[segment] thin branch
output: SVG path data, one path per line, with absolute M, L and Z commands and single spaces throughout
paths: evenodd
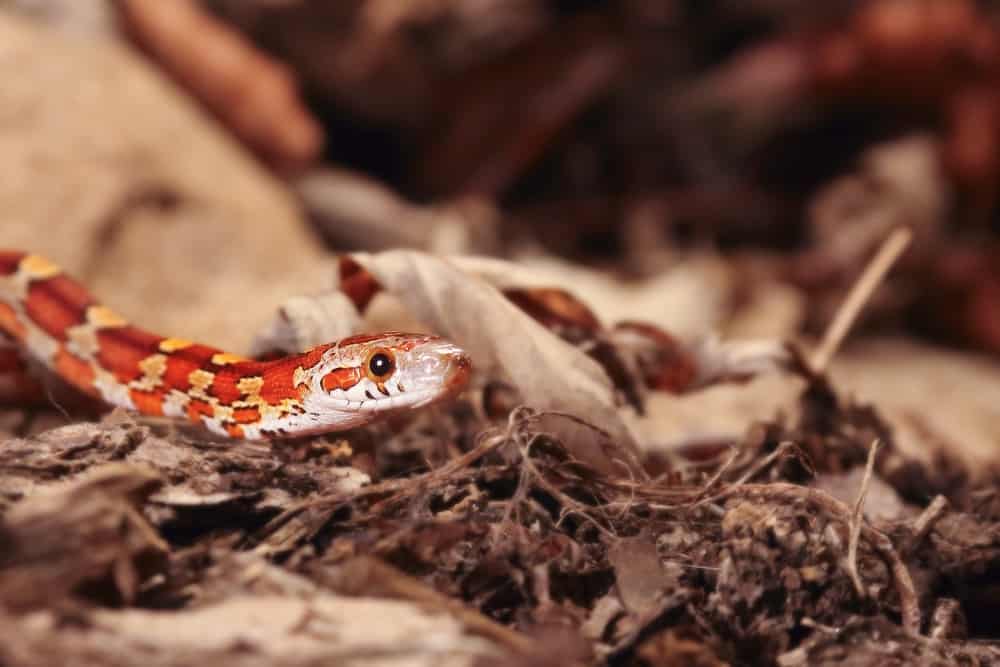
M 859 597 L 866 598 L 867 594 L 860 576 L 857 565 L 857 553 L 861 530 L 864 520 L 863 509 L 874 469 L 876 455 L 881 442 L 876 437 L 870 448 L 865 471 L 854 507 L 850 523 L 850 535 L 846 566 Z
M 927 536 L 934 525 L 948 507 L 949 503 L 945 496 L 938 494 L 913 523 L 912 529 L 913 535 L 908 545 L 907 551 L 915 549 Z
M 812 357 L 810 366 L 815 373 L 819 374 L 823 373 L 871 296 L 881 283 L 889 270 L 912 240 L 912 233 L 909 228 L 901 227 L 892 232 L 858 279 L 827 329 L 821 342 Z

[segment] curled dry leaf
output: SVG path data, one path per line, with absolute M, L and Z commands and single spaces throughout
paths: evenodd
M 460 268 L 483 279 L 502 290 L 517 288 L 553 288 L 570 289 L 575 294 L 587 294 L 587 307 L 604 322 L 615 322 L 633 319 L 640 313 L 644 321 L 669 331 L 682 340 L 691 340 L 710 333 L 722 323 L 733 297 L 734 277 L 730 267 L 715 255 L 703 255 L 684 260 L 661 274 L 642 281 L 624 281 L 608 274 L 547 257 L 525 256 L 514 262 L 482 257 L 460 257 L 451 259 Z
M 771 339 L 759 340 L 721 341 L 714 333 L 687 344 L 655 325 L 644 322 L 623 321 L 607 332 L 590 308 L 570 292 L 559 288 L 510 288 L 503 289 L 503 294 L 529 316 L 571 343 L 581 343 L 625 392 L 630 393 L 618 376 L 629 371 L 642 379 L 648 389 L 680 393 L 720 383 L 747 380 L 758 375 L 779 372 L 789 369 L 793 361 L 787 346 L 781 341 Z
M 505 295 L 535 319 L 573 343 L 591 336 L 588 342 L 595 357 L 633 403 L 631 388 L 619 381 L 619 369 L 624 363 L 651 390 L 681 393 L 725 382 L 747 380 L 758 375 L 786 371 L 792 361 L 784 342 L 774 339 L 721 341 L 713 331 L 721 314 L 725 280 L 711 264 L 699 267 L 694 265 L 668 273 L 631 290 L 631 296 L 621 297 L 623 286 L 597 274 L 555 264 L 541 271 L 521 267 L 501 260 L 481 258 L 456 258 L 456 264 L 501 288 Z M 596 299 L 586 305 L 571 292 L 559 287 L 541 286 L 545 278 L 557 285 L 575 285 L 575 291 L 596 294 Z M 619 315 L 620 321 L 609 331 L 605 331 L 596 312 L 608 315 Z M 646 320 L 638 322 L 631 319 L 639 312 Z M 670 320 L 676 314 L 679 330 Z M 608 346 L 614 353 L 608 364 Z M 705 306 L 699 305 L 699 295 Z
M 31 372 L 27 361 L 14 343 L 5 339 L 0 339 L 0 403 L 31 403 L 43 400 L 44 396 L 44 388 Z
M 407 307 L 418 319 L 468 350 L 478 371 L 484 375 L 502 378 L 517 388 L 525 403 L 536 408 L 578 415 L 605 430 L 620 447 L 619 456 L 638 471 L 635 438 L 615 407 L 615 388 L 604 370 L 585 353 L 562 340 L 523 312 L 489 284 L 464 272 L 451 262 L 418 252 L 398 250 L 375 254 L 354 254 L 352 259 Z M 573 454 L 602 471 L 621 473 L 621 467 L 602 448 L 590 446 L 590 439 L 569 440 L 564 443 Z
M 513 287 L 502 290 L 504 296 L 531 317 L 564 340 L 582 349 L 604 369 L 626 403 L 635 409 L 638 414 L 645 415 L 645 391 L 647 387 L 655 388 L 648 380 L 637 357 L 611 339 L 600 321 L 589 307 L 567 290 L 549 287 Z M 671 358 L 668 362 L 683 364 L 685 359 Z

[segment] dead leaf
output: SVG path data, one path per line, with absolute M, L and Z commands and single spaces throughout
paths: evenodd
M 609 549 L 608 556 L 615 570 L 617 589 L 626 608 L 633 616 L 642 617 L 655 609 L 661 596 L 663 589 L 669 580 L 662 566 L 654 541 L 647 536 L 639 536 L 634 538 L 625 538 L 616 543 Z

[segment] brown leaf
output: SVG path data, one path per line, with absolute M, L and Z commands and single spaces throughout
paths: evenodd
M 657 607 L 664 588 L 670 581 L 661 564 L 655 543 L 647 535 L 633 538 L 625 538 L 612 545 L 608 553 L 609 559 L 614 567 L 617 589 L 626 608 L 633 616 L 644 617 Z

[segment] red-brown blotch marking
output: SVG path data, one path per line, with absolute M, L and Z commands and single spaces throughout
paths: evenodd
M 260 420 L 261 416 L 259 409 L 256 407 L 242 407 L 233 409 L 233 421 L 242 424 L 248 424 L 255 423 Z
M 260 398 L 265 402 L 272 405 L 279 405 L 286 401 L 301 401 L 305 387 L 296 382 L 295 370 L 301 367 L 294 363 L 283 362 L 270 367 L 268 374 L 268 381 L 262 385 L 259 391 Z
M 328 392 L 336 389 L 343 390 L 349 389 L 357 384 L 362 378 L 363 372 L 361 368 L 357 367 L 346 367 L 344 368 L 339 368 L 323 376 L 322 381 L 322 386 L 324 390 Z
M 25 258 L 25 253 L 10 251 L 0 251 L 0 276 L 9 276 L 18 272 L 21 261 Z
M 115 378 L 122 383 L 128 383 L 142 376 L 140 362 L 157 353 L 160 337 L 133 326 L 97 330 L 96 334 L 98 345 L 97 360 L 101 366 L 111 371 Z
M 211 358 L 220 350 L 199 344 L 191 344 L 168 355 L 166 371 L 164 375 L 164 381 L 167 386 L 175 388 L 183 392 L 189 391 L 192 386 L 192 374 L 193 374 L 209 365 Z
M 92 395 L 98 394 L 94 387 L 95 371 L 89 362 L 79 358 L 66 350 L 64 346 L 60 347 L 55 356 L 53 364 L 57 373 L 71 384 Z
M 226 405 L 231 404 L 239 400 L 243 394 L 238 387 L 239 383 L 243 378 L 240 374 L 231 372 L 219 372 L 215 374 L 212 384 L 208 388 L 206 393 L 211 396 L 217 398 L 220 403 Z
M 200 399 L 192 398 L 188 404 L 187 409 L 187 414 L 190 421 L 196 422 L 200 422 L 202 417 L 212 419 L 215 412 L 213 406 L 209 403 Z
M 23 340 L 27 334 L 27 331 L 14 309 L 5 303 L 0 303 L 0 328 L 11 336 L 19 340 Z
M 280 405 L 286 401 L 300 401 L 306 388 L 304 384 L 305 371 L 312 368 L 321 362 L 324 355 L 332 346 L 328 345 L 315 348 L 294 357 L 267 363 L 267 370 L 268 382 L 263 384 L 259 390 L 260 398 L 267 403 L 273 405 Z
M 131 389 L 129 395 L 137 410 L 145 414 L 157 416 L 162 416 L 165 396 L 165 392 L 158 390 L 148 391 L 136 389 Z
M 65 341 L 67 328 L 86 322 L 86 309 L 92 302 L 90 295 L 81 286 L 65 276 L 57 276 L 43 280 L 36 280 L 30 284 L 24 308 L 27 315 L 35 324 L 53 338 L 60 341 Z

